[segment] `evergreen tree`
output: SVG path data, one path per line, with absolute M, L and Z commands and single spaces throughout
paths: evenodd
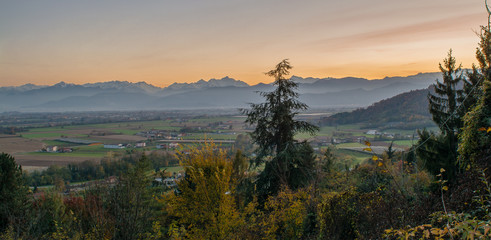
M 435 123 L 438 125 L 442 133 L 449 135 L 449 137 L 453 137 L 459 132 L 462 125 L 461 117 L 457 111 L 463 91 L 461 89 L 457 89 L 457 85 L 463 80 L 463 73 L 460 64 L 457 68 L 455 59 L 452 55 L 452 50 L 450 50 L 447 57 L 444 61 L 443 65 L 440 63 L 439 67 L 443 76 L 443 83 L 437 80 L 436 84 L 433 84 L 435 91 L 435 95 L 430 93 L 428 96 L 429 104 L 429 110 Z
M 298 101 L 298 93 L 294 91 L 298 86 L 294 81 L 286 78 L 292 68 L 289 62 L 285 59 L 275 66 L 277 67 L 265 74 L 275 78 L 273 85 L 277 88 L 271 92 L 262 92 L 261 96 L 265 97 L 266 102 L 258 104 L 251 104 L 251 110 L 242 110 L 247 116 L 246 123 L 257 126 L 251 134 L 252 140 L 258 145 L 257 156 L 254 161 L 254 167 L 265 163 L 265 170 L 260 173 L 257 185 L 260 189 L 258 189 L 263 197 L 276 194 L 282 185 L 295 188 L 298 187 L 298 183 L 304 183 L 304 177 L 311 176 L 312 171 L 310 162 L 312 157 L 307 144 L 299 144 L 294 139 L 295 134 L 302 132 L 307 132 L 314 134 L 319 128 L 304 121 L 295 120 L 295 116 L 301 111 L 307 110 L 309 106 Z
M 475 74 L 480 77 L 477 83 L 479 87 L 473 95 L 477 100 L 475 106 L 468 112 L 464 118 L 464 122 L 463 131 L 460 137 L 459 151 L 460 155 L 460 165 L 466 167 L 469 165 L 478 164 L 485 169 L 490 166 L 491 146 L 491 132 L 488 132 L 489 127 L 491 127 L 491 35 L 489 23 L 487 27 L 482 27 L 480 38 L 482 38 L 476 52 L 476 57 L 479 63 L 479 74 Z
M 438 81 L 434 84 L 435 94 L 428 94 L 429 106 L 429 110 L 432 115 L 433 120 L 440 129 L 441 135 L 428 132 L 426 129 L 418 132 L 420 139 L 418 143 L 424 145 L 417 149 L 418 156 L 423 160 L 425 168 L 432 174 L 439 174 L 439 169 L 444 168 L 447 172 L 447 177 L 453 178 L 457 170 L 456 160 L 457 160 L 458 135 L 462 126 L 462 117 L 465 112 L 464 106 L 460 106 L 466 97 L 463 89 L 459 87 L 464 80 L 461 64 L 457 67 L 455 58 L 452 55 L 452 50 L 450 50 L 443 64 L 438 64 L 443 76 L 443 82 Z
M 443 134 L 436 134 L 425 129 L 422 131 L 418 131 L 420 138 L 419 143 L 425 142 L 420 147 L 416 149 L 416 153 L 422 161 L 422 166 L 432 174 L 436 176 L 436 175 L 440 174 L 440 169 L 442 168 L 446 170 L 444 176 L 445 174 L 446 179 L 454 179 L 457 170 L 456 159 L 457 159 L 456 150 L 451 148 L 451 139 L 447 136 Z

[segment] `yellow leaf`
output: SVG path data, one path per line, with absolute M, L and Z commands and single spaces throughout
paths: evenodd
M 383 166 L 383 163 L 382 162 L 378 162 L 378 166 L 381 167 Z
M 429 239 L 430 237 L 430 231 L 429 230 L 425 230 L 423 233 L 424 237 Z
M 366 151 L 371 152 L 373 150 L 370 148 L 364 148 L 363 151 Z
M 373 161 L 377 161 L 379 158 L 375 155 L 373 155 L 372 158 Z
M 487 133 L 491 132 L 491 127 L 488 127 L 487 132 Z
M 368 141 L 366 141 L 364 142 L 366 146 L 371 146 L 371 143 Z
M 445 170 L 446 169 L 442 168 L 440 170 L 441 173 L 445 172 Z
M 443 185 L 442 190 L 447 191 L 448 190 L 448 186 L 444 186 Z
M 479 131 L 486 131 L 488 130 L 484 127 L 482 127 L 477 130 Z

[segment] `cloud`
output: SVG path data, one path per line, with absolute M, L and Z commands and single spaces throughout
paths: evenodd
M 355 49 L 390 45 L 395 44 L 400 44 L 412 42 L 432 40 L 448 37 L 459 37 L 455 34 L 460 34 L 465 31 L 469 31 L 468 37 L 474 37 L 473 30 L 479 29 L 479 26 L 474 24 L 483 21 L 483 13 L 473 14 L 464 15 L 420 23 L 403 25 L 399 27 L 395 27 L 343 36 L 341 37 L 328 38 L 313 42 L 311 46 L 318 50 L 337 51 L 343 51 L 347 49 Z M 468 26 L 474 26 L 473 28 Z

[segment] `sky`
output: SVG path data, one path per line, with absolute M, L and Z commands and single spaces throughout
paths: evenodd
M 424 72 L 435 72 L 451 48 L 458 62 L 468 69 L 475 61 L 475 52 L 479 39 L 477 35 L 481 25 L 487 24 L 487 14 L 483 0 L 296 0 L 148 0 L 144 1 L 114 0 L 91 0 L 77 1 L 55 0 L 24 0 L 20 1 L 0 0 L 0 86 L 17 86 L 29 83 L 41 85 L 51 85 L 61 81 L 78 84 L 111 81 L 146 82 L 162 88 L 176 82 L 195 82 L 201 79 L 221 78 L 227 76 L 252 84 L 274 81 L 264 74 L 283 59 L 289 59 L 293 67 L 290 74 L 303 77 L 345 77 L 349 76 L 379 79 L 388 76 L 406 76 Z

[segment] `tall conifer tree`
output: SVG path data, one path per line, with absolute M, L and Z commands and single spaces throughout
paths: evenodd
M 458 169 L 456 163 L 457 159 L 458 135 L 462 126 L 462 116 L 461 105 L 464 98 L 464 92 L 461 86 L 464 78 L 461 65 L 457 66 L 455 58 L 452 55 L 452 50 L 450 50 L 445 60 L 439 66 L 443 76 L 443 82 L 437 81 L 433 86 L 436 94 L 428 94 L 429 106 L 429 110 L 432 115 L 433 120 L 440 129 L 441 135 L 425 130 L 418 132 L 420 139 L 419 143 L 425 143 L 421 147 L 417 149 L 417 154 L 425 163 L 424 165 L 428 171 L 435 175 L 438 174 L 441 168 L 446 169 L 447 178 L 452 179 Z
M 459 105 L 461 104 L 461 97 L 463 94 L 463 89 L 458 89 L 458 85 L 462 82 L 463 78 L 462 65 L 457 66 L 455 58 L 452 55 L 452 50 L 450 50 L 447 57 L 444 61 L 443 65 L 440 63 L 439 67 L 443 76 L 443 82 L 437 81 L 434 85 L 435 94 L 428 94 L 429 104 L 429 110 L 435 123 L 438 125 L 442 133 L 452 136 L 459 132 L 462 125 L 461 116 L 457 110 Z
M 313 171 L 313 152 L 306 143 L 300 144 L 295 141 L 294 136 L 300 132 L 307 132 L 314 134 L 319 128 L 307 122 L 296 120 L 295 117 L 300 111 L 304 111 L 308 109 L 307 105 L 297 100 L 298 94 L 295 90 L 298 86 L 295 82 L 287 78 L 290 69 L 292 68 L 289 62 L 285 59 L 275 66 L 277 67 L 265 74 L 275 78 L 273 85 L 277 88 L 271 92 L 262 92 L 261 95 L 267 99 L 264 103 L 256 104 L 251 104 L 251 110 L 242 110 L 247 116 L 246 123 L 257 126 L 251 134 L 252 140 L 258 145 L 257 156 L 253 164 L 257 166 L 264 163 L 265 167 L 264 171 L 260 174 L 257 184 L 258 190 L 262 196 L 275 195 L 282 185 L 295 188 L 303 185 L 307 179 L 312 177 Z

